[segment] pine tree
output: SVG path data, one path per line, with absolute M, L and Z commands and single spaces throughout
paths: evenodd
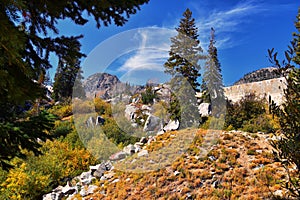
M 16 156 L 22 155 L 20 149 L 29 149 L 37 152 L 38 145 L 36 138 L 44 139 L 46 135 L 43 130 L 50 127 L 51 117 L 41 112 L 39 118 L 32 118 L 24 116 L 24 106 L 28 101 L 35 102 L 36 99 L 45 97 L 45 88 L 38 82 L 39 78 L 51 67 L 49 56 L 52 53 L 57 56 L 60 60 L 64 60 L 70 67 L 71 59 L 81 59 L 84 55 L 77 46 L 80 46 L 79 39 L 84 36 L 59 36 L 59 31 L 57 25 L 59 20 L 68 19 L 77 25 L 82 26 L 88 22 L 85 13 L 95 19 L 97 27 L 103 26 L 107 26 L 113 23 L 120 27 L 126 23 L 130 15 L 135 14 L 142 4 L 146 3 L 150 0 L 130 0 L 110 1 L 106 0 L 100 1 L 81 1 L 77 0 L 71 1 L 40 1 L 16 0 L 12 1 L 1 1 L 0 6 L 0 17 L 1 21 L 0 32 L 0 141 L 1 147 L 0 166 L 6 165 L 8 160 Z
M 85 90 L 83 86 L 82 81 L 85 78 L 82 76 L 82 72 L 83 73 L 81 69 L 79 69 L 79 71 L 77 73 L 73 88 L 73 90 L 72 97 L 74 98 L 78 97 L 76 98 L 84 99 L 86 96 Z
M 164 64 L 165 68 L 165 72 L 172 75 L 172 79 L 170 83 L 173 94 L 172 95 L 169 110 L 170 115 L 171 113 L 171 119 L 178 119 L 181 123 L 181 127 L 186 127 L 190 126 L 199 120 L 197 108 L 197 102 L 195 98 L 195 94 L 199 89 L 200 85 L 197 80 L 200 76 L 199 70 L 200 70 L 199 60 L 204 58 L 201 54 L 203 51 L 200 46 L 200 42 L 198 39 L 198 30 L 195 24 L 195 20 L 192 16 L 192 12 L 188 9 L 186 9 L 181 20 L 178 29 L 176 27 L 177 35 L 171 38 L 171 47 L 169 53 L 169 57 L 166 63 Z
M 211 37 L 208 52 L 207 61 L 206 61 L 204 70 L 203 79 L 205 87 L 203 92 L 212 105 L 212 115 L 215 117 L 219 117 L 222 112 L 224 112 L 225 104 L 224 88 L 222 75 L 221 72 L 221 65 L 218 59 L 218 56 L 217 49 L 215 46 L 216 41 L 215 40 L 215 31 L 212 27 L 211 30 Z
M 74 88 L 75 96 L 78 97 L 85 97 L 85 95 L 83 95 L 83 88 L 81 82 L 82 76 L 81 74 L 82 72 L 79 65 L 80 63 L 78 59 L 72 59 L 70 63 L 68 63 L 64 60 L 60 60 L 57 69 L 54 79 L 53 90 L 53 99 L 56 101 L 64 101 L 71 98 L 73 93 L 73 87 L 76 86 L 76 88 Z
M 198 39 L 198 29 L 195 24 L 195 20 L 192 16 L 192 12 L 188 9 L 186 9 L 181 20 L 178 28 L 176 28 L 177 34 L 176 36 L 171 38 L 171 49 L 169 53 L 169 57 L 167 61 L 164 66 L 165 66 L 165 72 L 170 74 L 174 77 L 178 76 L 182 76 L 187 79 L 189 83 L 195 91 L 199 91 L 199 87 L 200 85 L 197 80 L 200 76 L 199 70 L 200 70 L 199 60 L 205 57 L 199 54 L 203 52 L 200 46 L 200 42 Z

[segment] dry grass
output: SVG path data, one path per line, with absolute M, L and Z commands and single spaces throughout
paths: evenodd
M 283 178 L 285 178 L 283 168 L 272 159 L 271 149 L 265 140 L 258 134 L 254 137 L 249 136 L 236 132 L 228 132 L 220 134 L 219 141 L 213 145 L 207 156 L 201 158 L 201 144 L 204 140 L 205 130 L 199 130 L 188 150 L 172 162 L 161 169 L 145 173 L 133 173 L 119 172 L 113 177 L 121 180 L 116 183 L 107 182 L 99 184 L 100 188 L 99 192 L 89 196 L 95 199 L 199 199 L 243 199 L 247 200 L 262 199 L 270 199 L 273 192 L 279 189 L 279 185 Z M 173 148 L 184 144 L 176 144 L 172 147 L 172 142 L 177 141 L 176 138 L 180 138 L 180 135 L 188 134 L 188 129 L 183 132 L 171 132 L 156 138 L 156 142 L 147 147 L 149 152 L 159 151 L 159 149 L 167 149 L 168 145 Z M 255 151 L 253 155 L 246 154 L 250 150 Z M 209 159 L 209 156 L 214 156 L 215 160 Z M 179 174 L 173 174 L 176 170 Z M 104 195 L 100 194 L 101 190 Z

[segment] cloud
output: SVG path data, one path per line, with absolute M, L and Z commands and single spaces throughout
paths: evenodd
M 124 63 L 117 71 L 126 71 L 126 72 L 134 70 L 147 70 L 162 71 L 164 70 L 163 65 L 165 61 L 166 61 L 168 57 L 168 53 L 170 46 L 170 37 L 174 36 L 174 31 L 170 29 L 158 28 L 154 27 L 154 28 L 141 29 L 135 34 L 134 39 L 139 40 L 140 44 L 138 49 L 136 49 L 136 53 L 132 56 L 127 59 Z
M 119 71 L 143 70 L 148 70 L 163 71 L 163 64 L 166 60 L 168 56 L 168 52 L 166 50 L 160 49 L 144 48 L 139 50 L 136 54 L 126 60 L 124 64 L 119 68 Z
M 213 9 L 210 11 L 203 14 L 202 10 L 196 9 L 198 18 L 196 19 L 197 23 L 197 27 L 199 27 L 199 35 L 200 39 L 205 46 L 207 46 L 209 42 L 209 38 L 210 28 L 212 27 L 216 30 L 216 34 L 218 35 L 216 46 L 221 49 L 229 48 L 239 44 L 236 39 L 233 44 L 232 38 L 234 37 L 234 33 L 241 31 L 241 28 L 244 23 L 248 22 L 248 16 L 261 13 L 266 10 L 262 5 L 253 1 L 245 1 L 232 7 L 223 10 L 217 9 Z

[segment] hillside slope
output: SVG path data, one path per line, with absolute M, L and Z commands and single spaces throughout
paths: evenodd
M 170 165 L 162 169 L 155 172 L 143 173 L 132 173 L 117 171 L 116 170 L 108 172 L 108 179 L 99 180 L 94 184 L 98 187 L 91 195 L 84 197 L 88 199 L 161 199 L 267 199 L 271 199 L 275 194 L 281 196 L 285 192 L 279 189 L 279 185 L 285 178 L 282 168 L 279 163 L 274 162 L 268 140 L 273 139 L 268 135 L 256 134 L 252 134 L 236 131 L 226 132 L 222 132 L 207 156 L 201 158 L 200 146 L 206 134 L 205 130 L 199 130 L 194 142 L 186 152 Z M 175 137 L 179 136 L 182 132 L 178 131 L 164 134 L 156 137 L 156 140 L 146 147 L 149 152 L 154 151 L 162 147 Z M 81 196 L 75 195 L 74 199 Z

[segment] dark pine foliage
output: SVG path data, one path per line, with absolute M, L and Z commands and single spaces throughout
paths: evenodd
M 15 156 L 21 155 L 20 149 L 27 148 L 36 152 L 37 138 L 43 139 L 45 137 L 43 129 L 49 129 L 52 121 L 47 114 L 41 113 L 38 118 L 32 117 L 25 117 L 20 107 L 24 108 L 26 102 L 34 103 L 38 99 L 45 97 L 45 90 L 42 86 L 43 77 L 51 66 L 49 59 L 51 53 L 55 54 L 60 60 L 66 62 L 67 66 L 72 66 L 72 61 L 81 58 L 85 55 L 80 52 L 80 46 L 79 39 L 84 36 L 59 36 L 59 31 L 56 24 L 60 20 L 68 19 L 77 25 L 85 25 L 89 20 L 82 14 L 84 13 L 93 17 L 96 22 L 97 27 L 113 24 L 121 26 L 127 21 L 130 15 L 135 14 L 142 4 L 146 3 L 150 0 L 127 0 L 111 1 L 107 0 L 99 1 L 94 0 L 88 1 L 83 0 L 65 1 L 16 0 L 12 1 L 8 0 L 3 0 L 0 4 L 0 18 L 1 22 L 0 31 L 0 139 L 1 145 L 0 165 L 4 165 L 8 161 Z M 35 123 L 40 119 L 39 123 Z
M 290 192 L 288 198 L 300 199 L 300 71 L 299 67 L 300 63 L 300 10 L 299 8 L 297 19 L 295 26 L 298 32 L 293 34 L 294 35 L 294 39 L 285 54 L 285 60 L 281 62 L 277 59 L 277 51 L 275 54 L 273 49 L 269 51 L 270 62 L 278 67 L 282 75 L 284 75 L 286 79 L 287 87 L 284 91 L 285 102 L 281 106 L 275 105 L 273 101 L 271 108 L 274 114 L 278 116 L 281 128 L 280 140 L 271 142 L 271 144 L 275 149 L 274 154 L 277 159 L 282 163 L 286 170 L 288 177 L 288 181 L 282 186 Z M 285 71 L 289 71 L 288 75 Z M 291 168 L 295 168 L 292 171 Z
M 200 46 L 200 42 L 198 39 L 198 30 L 195 24 L 195 20 L 192 16 L 192 12 L 188 9 L 186 9 L 181 20 L 179 25 L 176 29 L 177 35 L 171 38 L 171 47 L 169 53 L 169 57 L 166 63 L 164 64 L 165 68 L 165 72 L 172 75 L 172 79 L 170 83 L 172 88 L 172 92 L 173 92 L 170 104 L 171 104 L 168 110 L 171 115 L 171 119 L 177 119 L 181 121 L 181 127 L 187 127 L 200 119 L 197 112 L 197 102 L 195 98 L 195 94 L 199 89 L 200 85 L 197 80 L 200 76 L 199 72 L 200 68 L 199 61 L 205 58 L 201 53 L 204 52 Z
M 224 112 L 225 112 L 226 105 L 224 93 L 224 89 L 223 80 L 221 72 L 221 65 L 218 59 L 218 56 L 217 49 L 215 46 L 215 32 L 213 28 L 211 28 L 211 37 L 208 52 L 207 60 L 205 64 L 204 72 L 203 77 L 204 87 L 203 85 L 204 91 L 204 96 L 212 105 L 212 114 L 214 117 L 218 117 Z

